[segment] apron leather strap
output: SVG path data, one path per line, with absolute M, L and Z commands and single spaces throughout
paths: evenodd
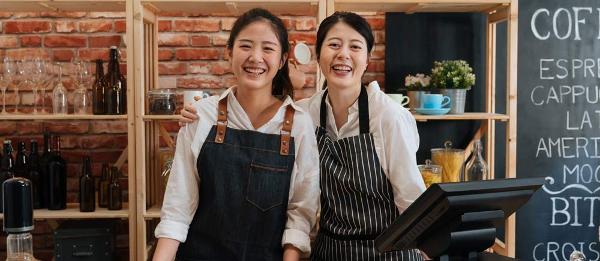
M 295 110 L 290 104 L 286 108 L 283 124 L 281 131 L 280 140 L 280 154 L 283 155 L 288 155 L 289 153 L 289 147 L 293 122 L 294 118 Z
M 218 115 L 216 131 L 217 131 L 215 138 L 215 143 L 222 143 L 224 142 L 225 134 L 228 122 L 227 121 L 227 107 L 228 97 L 224 97 L 223 99 L 219 100 L 218 107 Z

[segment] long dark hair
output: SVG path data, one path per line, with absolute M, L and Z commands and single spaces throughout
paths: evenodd
M 316 45 L 316 55 L 318 60 L 320 57 L 320 52 L 322 48 L 323 43 L 327 34 L 335 24 L 342 22 L 346 24 L 352 28 L 365 38 L 367 46 L 367 53 L 371 53 L 374 45 L 374 37 L 373 32 L 369 24 L 366 19 L 359 15 L 355 13 L 351 12 L 340 12 L 338 11 L 333 14 L 322 21 L 319 27 L 317 32 Z M 325 81 L 322 88 L 324 89 L 327 85 L 327 82 Z
M 252 23 L 258 21 L 269 21 L 274 32 L 278 39 L 282 49 L 282 56 L 289 53 L 290 46 L 289 45 L 287 30 L 282 20 L 267 10 L 260 8 L 254 8 L 242 14 L 234 23 L 227 43 L 227 47 L 229 50 L 233 50 L 234 43 L 240 31 Z M 282 68 L 278 70 L 273 80 L 272 94 L 276 96 L 280 96 L 283 98 L 288 95 L 293 98 L 293 87 L 289 75 L 289 70 L 287 61 L 286 59 Z

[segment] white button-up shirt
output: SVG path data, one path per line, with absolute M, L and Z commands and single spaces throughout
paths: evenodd
M 310 244 L 309 233 L 315 222 L 319 199 L 319 157 L 315 135 L 315 128 L 309 114 L 304 110 L 294 104 L 292 100 L 288 97 L 271 120 L 256 130 L 230 88 L 220 96 L 214 96 L 204 99 L 194 104 L 199 116 L 199 120 L 189 124 L 179 130 L 175 154 L 161 211 L 161 220 L 154 233 L 157 238 L 163 237 L 185 242 L 190 224 L 198 207 L 199 197 L 199 184 L 200 180 L 196 166 L 196 160 L 212 126 L 216 124 L 218 101 L 224 98 L 228 99 L 228 128 L 257 131 L 268 134 L 280 134 L 285 112 L 285 107 L 290 104 L 296 109 L 291 134 L 294 138 L 295 150 L 295 160 L 291 176 L 287 215 L 287 220 L 281 244 L 291 244 L 306 253 L 310 253 Z
M 410 112 L 383 93 L 375 81 L 367 86 L 369 113 L 369 124 L 370 132 L 373 136 L 377 155 L 384 172 L 393 188 L 395 204 L 401 213 L 425 191 L 425 185 L 416 164 L 416 155 L 419 145 L 419 137 L 415 120 Z M 326 130 L 329 136 L 335 140 L 360 135 L 358 104 L 358 99 L 348 110 L 348 120 L 338 131 L 332 108 L 327 98 L 326 102 L 327 114 Z M 320 126 L 320 106 L 324 90 L 316 92 L 312 97 L 297 102 L 298 105 L 306 109 L 311 115 L 315 126 Z

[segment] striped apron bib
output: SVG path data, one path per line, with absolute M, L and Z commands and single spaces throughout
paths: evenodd
M 320 227 L 312 254 L 311 259 L 315 261 L 321 260 L 360 261 L 399 260 L 407 261 L 423 260 L 418 250 L 396 251 L 385 253 L 379 253 L 375 248 L 374 239 L 384 230 L 399 216 L 399 212 L 394 202 L 394 197 L 392 187 L 381 166 L 375 149 L 373 137 L 369 132 L 369 120 L 368 97 L 366 90 L 363 86 L 358 100 L 360 135 L 336 140 L 332 140 L 326 133 L 327 112 L 325 100 L 327 96 L 327 90 L 322 97 L 320 108 L 320 126 L 316 130 L 320 160 L 321 208 Z

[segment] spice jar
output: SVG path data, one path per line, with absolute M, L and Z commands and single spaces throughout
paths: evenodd
M 427 159 L 425 165 L 418 165 L 418 168 L 421 174 L 425 184 L 427 188 L 433 184 L 436 183 L 441 183 L 442 181 L 442 167 L 438 165 L 433 165 L 431 160 Z
M 172 89 L 156 89 L 148 91 L 147 96 L 149 103 L 149 114 L 158 115 L 170 115 L 175 114 L 176 108 L 176 91 Z

